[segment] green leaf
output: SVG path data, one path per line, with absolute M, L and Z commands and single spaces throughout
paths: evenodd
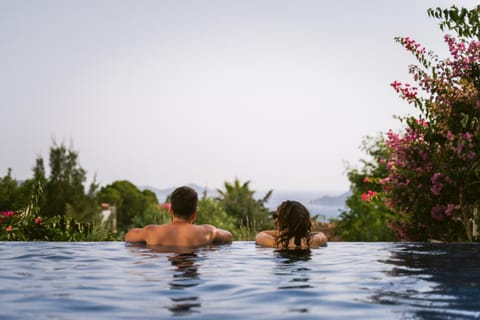
M 462 127 L 463 128 L 465 129 L 467 126 L 469 118 L 469 115 L 467 114 L 461 113 L 462 117 L 461 122 L 460 120 Z

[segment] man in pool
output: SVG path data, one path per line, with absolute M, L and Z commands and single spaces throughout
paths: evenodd
M 196 191 L 185 185 L 174 190 L 170 197 L 171 206 L 170 213 L 172 216 L 172 222 L 167 224 L 159 225 L 149 225 L 142 228 L 135 228 L 128 231 L 125 237 L 125 241 L 130 242 L 144 242 L 149 246 L 182 247 L 199 247 L 211 244 L 224 244 L 232 242 L 232 234 L 228 231 L 207 224 L 201 225 L 194 225 L 193 223 L 197 216 L 197 210 L 198 196 Z

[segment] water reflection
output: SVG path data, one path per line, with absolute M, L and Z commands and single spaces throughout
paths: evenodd
M 197 260 L 198 256 L 195 252 L 190 252 L 186 253 L 176 253 L 168 257 L 168 259 L 175 268 L 173 275 L 173 280 L 169 284 L 172 289 L 183 289 L 195 286 L 199 284 L 199 276 Z
M 308 289 L 314 288 L 310 283 L 311 278 L 310 275 L 311 270 L 308 266 L 312 255 L 311 250 L 290 249 L 288 250 L 277 250 L 274 252 L 276 259 L 276 263 L 274 271 L 274 275 L 278 277 L 277 281 L 278 285 L 277 287 L 285 298 L 290 299 L 295 296 L 294 307 L 290 307 L 287 311 L 295 313 L 308 313 L 310 306 L 309 299 L 305 300 L 305 293 L 308 297 Z
M 289 265 L 294 264 L 299 261 L 303 261 L 303 262 L 311 260 L 311 257 L 312 253 L 310 249 L 287 249 L 283 250 L 276 250 L 275 252 L 275 256 L 282 259 L 282 263 L 286 265 Z
M 169 297 L 172 304 L 165 307 L 175 316 L 184 315 L 195 313 L 199 313 L 201 306 L 200 299 L 197 292 L 192 289 L 201 283 L 199 268 L 199 263 L 200 259 L 198 253 L 200 249 L 178 248 L 172 248 L 151 246 L 131 245 L 129 247 L 139 247 L 145 249 L 139 252 L 143 256 L 153 258 L 166 258 L 170 263 L 173 268 L 169 271 L 173 278 L 168 282 L 169 289 L 174 291 Z M 166 270 L 158 270 L 158 272 L 164 273 Z
M 191 314 L 200 312 L 199 309 L 201 307 L 200 298 L 189 289 L 196 286 L 201 282 L 200 277 L 197 251 L 193 249 L 181 249 L 177 248 L 173 250 L 171 249 L 162 247 L 158 248 L 153 247 L 150 248 L 156 252 L 168 253 L 167 259 L 168 259 L 173 267 L 172 281 L 168 282 L 171 290 L 181 290 L 185 291 L 181 296 L 175 295 L 171 297 L 172 305 L 167 307 L 175 316 Z
M 382 262 L 392 267 L 383 272 L 388 276 L 388 284 L 379 290 L 370 297 L 375 303 L 408 306 L 403 314 L 412 318 L 431 319 L 459 318 L 466 319 L 480 317 L 480 310 L 478 303 L 480 296 L 480 246 L 476 244 L 428 244 L 409 243 L 411 244 L 399 244 L 392 247 L 390 257 Z

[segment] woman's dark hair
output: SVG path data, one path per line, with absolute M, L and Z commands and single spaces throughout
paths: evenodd
M 277 247 L 287 247 L 291 238 L 294 238 L 295 244 L 297 246 L 301 246 L 302 237 L 306 242 L 308 246 L 310 243 L 310 238 L 311 224 L 310 215 L 305 206 L 298 202 L 289 200 L 281 203 L 277 210 L 275 215 L 278 232 L 278 234 L 275 240 Z
M 193 189 L 187 186 L 183 186 L 175 189 L 172 193 L 170 197 L 171 207 L 174 215 L 179 218 L 186 219 L 190 219 L 197 208 L 198 200 L 198 196 L 197 192 Z

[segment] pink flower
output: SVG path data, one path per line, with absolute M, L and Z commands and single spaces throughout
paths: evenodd
M 395 80 L 392 84 L 391 82 L 391 86 L 398 92 L 400 91 L 400 86 L 401 88 L 402 83 Z
M 361 196 L 362 200 L 365 201 L 369 202 L 368 197 L 369 196 L 365 193 L 364 192 Z
M 7 226 L 5 230 L 9 232 L 13 230 L 13 228 L 10 224 L 9 226 Z
M 379 183 L 383 185 L 388 183 L 390 180 L 390 178 L 388 177 L 385 178 L 380 180 Z
M 366 176 L 363 180 L 364 183 L 368 183 L 372 181 L 367 177 Z
M 436 220 L 438 221 L 442 221 L 444 220 L 444 216 L 442 215 L 442 211 L 444 211 L 444 207 L 440 205 L 436 205 L 436 206 L 432 208 L 431 213 L 432 217 Z
M 432 184 L 438 183 L 436 182 L 441 178 L 442 174 L 440 173 L 436 173 L 432 176 L 431 180 Z
M 42 218 L 40 217 L 38 217 L 34 219 L 34 222 L 37 224 L 43 224 L 44 222 Z
M 14 215 L 14 212 L 12 211 L 4 211 L 3 213 L 2 211 L 2 216 L 5 217 L 10 217 Z
M 460 156 L 462 152 L 463 147 L 464 147 L 463 143 L 459 142 L 457 146 L 456 152 L 458 156 Z
M 450 130 L 448 131 L 446 136 L 447 140 L 451 141 L 455 138 L 454 137 Z
M 459 207 L 458 205 L 450 204 L 448 204 L 446 209 L 445 211 L 445 215 L 449 216 L 451 215 L 453 210 L 458 209 Z
M 167 210 L 170 210 L 171 206 L 171 204 L 169 203 L 164 203 L 160 206 L 163 208 Z
M 361 196 L 362 200 L 368 202 L 370 202 L 378 193 L 374 191 L 370 190 L 369 189 L 367 193 L 363 193 Z
M 425 120 L 421 119 L 417 119 L 416 123 L 417 121 L 417 125 L 418 124 L 424 127 L 428 127 L 428 122 Z
M 443 190 L 443 185 L 442 183 L 438 183 L 431 187 L 431 192 L 435 195 L 440 195 L 442 188 Z

